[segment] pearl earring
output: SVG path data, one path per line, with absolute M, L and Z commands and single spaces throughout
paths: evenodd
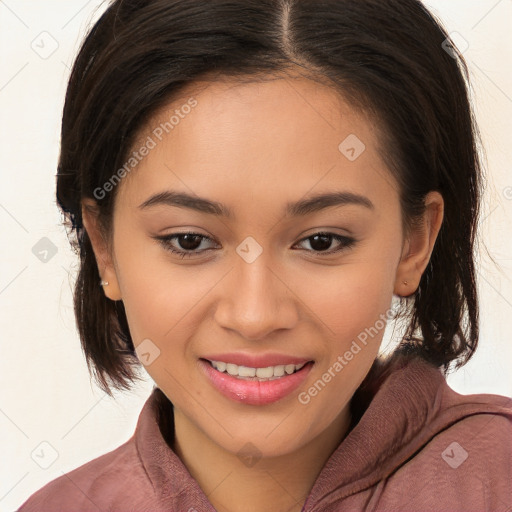
M 106 281 L 101 280 L 100 282 L 100 286 L 107 286 L 109 283 Z

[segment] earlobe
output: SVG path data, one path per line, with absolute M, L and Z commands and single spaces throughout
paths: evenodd
M 442 224 L 444 212 L 444 202 L 440 192 L 432 191 L 425 197 L 425 212 L 420 224 L 412 229 L 407 240 L 405 241 L 400 262 L 397 269 L 395 282 L 394 293 L 399 296 L 404 297 L 410 296 L 417 290 L 422 276 L 430 260 L 433 249 Z
M 108 298 L 114 301 L 122 299 L 117 277 L 111 254 L 108 245 L 100 228 L 97 213 L 97 204 L 93 199 L 87 198 L 82 199 L 82 214 L 83 224 L 92 245 L 101 280 L 98 282 L 98 286 L 102 286 L 105 294 Z

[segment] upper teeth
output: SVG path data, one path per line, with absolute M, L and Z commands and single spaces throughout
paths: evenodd
M 220 361 L 211 361 L 212 366 L 221 372 L 227 372 L 230 376 L 249 377 L 268 378 L 277 377 L 281 377 L 287 374 L 291 374 L 303 367 L 305 363 L 295 365 L 293 364 L 273 366 L 262 368 L 253 368 Z

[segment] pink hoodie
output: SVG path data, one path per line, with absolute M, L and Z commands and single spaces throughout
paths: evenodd
M 452 390 L 439 370 L 421 359 L 413 359 L 387 377 L 360 418 L 330 457 L 317 478 L 303 507 L 302 512 L 339 511 L 447 511 L 504 512 L 512 510 L 512 399 L 499 395 L 485 394 L 461 395 Z M 158 404 L 166 396 L 156 387 L 142 409 L 134 435 L 119 447 L 52 481 L 32 495 L 17 512 L 99 511 L 134 512 L 180 511 L 189 512 L 215 512 L 200 487 L 162 437 L 157 421 Z

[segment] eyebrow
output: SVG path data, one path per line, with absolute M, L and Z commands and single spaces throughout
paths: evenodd
M 346 191 L 339 191 L 337 192 L 325 193 L 317 195 L 294 202 L 287 203 L 285 207 L 285 212 L 287 216 L 304 216 L 324 209 L 329 207 L 349 205 L 359 205 L 371 210 L 375 209 L 374 205 L 369 198 L 358 194 Z M 221 203 L 185 193 L 168 190 L 153 195 L 138 206 L 143 210 L 159 205 L 182 207 L 192 209 L 200 212 L 232 219 L 234 216 L 232 210 Z

